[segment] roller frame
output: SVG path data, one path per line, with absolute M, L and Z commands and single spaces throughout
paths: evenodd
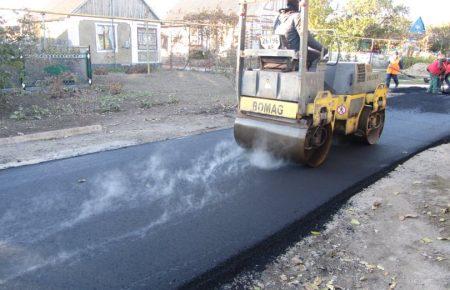
M 299 163 L 307 164 L 312 167 L 320 166 L 325 160 L 331 145 L 332 136 L 335 132 L 335 125 L 337 121 L 345 123 L 344 130 L 338 133 L 346 135 L 357 135 L 361 117 L 363 110 L 369 110 L 373 113 L 386 110 L 387 87 L 381 83 L 374 92 L 355 95 L 334 95 L 328 91 L 319 91 L 314 99 L 306 102 L 299 98 L 298 105 L 298 113 L 295 119 L 276 118 L 262 114 L 241 111 L 240 106 L 242 86 L 242 77 L 244 68 L 245 46 L 245 39 L 247 4 L 254 1 L 244 2 L 241 6 L 239 23 L 240 33 L 237 57 L 237 69 L 236 74 L 238 110 L 234 127 L 234 135 L 238 144 L 245 148 L 260 149 L 270 151 L 275 155 L 287 158 Z M 298 80 L 300 84 L 299 97 L 305 95 L 306 85 L 306 70 L 308 11 L 305 7 L 302 11 L 303 29 L 299 57 L 299 65 Z M 326 130 L 329 134 L 323 145 L 316 150 L 323 155 L 311 160 L 311 151 L 306 150 L 305 144 L 311 142 L 310 136 L 318 127 Z

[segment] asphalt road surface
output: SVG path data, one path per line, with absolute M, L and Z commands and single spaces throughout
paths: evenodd
M 390 105 L 384 134 L 380 144 L 371 147 L 353 144 L 339 144 L 334 146 L 326 164 L 316 170 L 272 160 L 263 153 L 245 153 L 235 145 L 231 130 L 223 130 L 201 135 L 132 147 L 74 158 L 0 171 L 0 289 L 107 289 L 126 288 L 165 289 L 178 287 L 244 251 L 255 246 L 335 197 L 340 193 L 410 155 L 450 136 L 450 96 L 429 96 L 423 92 L 406 91 L 389 100 Z

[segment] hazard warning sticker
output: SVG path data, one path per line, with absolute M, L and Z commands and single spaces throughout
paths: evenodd
M 340 115 L 345 115 L 347 112 L 347 108 L 345 106 L 341 105 L 337 108 L 337 113 Z

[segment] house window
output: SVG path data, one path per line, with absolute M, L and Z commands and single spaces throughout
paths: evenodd
M 101 52 L 102 51 L 113 51 L 117 49 L 117 44 L 116 46 L 117 41 L 116 37 L 117 33 L 117 26 L 110 24 L 96 24 L 96 32 L 97 38 L 96 36 L 97 46 L 97 51 Z
M 152 27 L 153 28 L 138 27 L 137 31 L 138 49 L 139 50 L 147 50 L 147 44 L 149 50 L 157 50 L 157 29 Z

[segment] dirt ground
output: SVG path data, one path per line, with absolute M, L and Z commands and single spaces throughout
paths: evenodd
M 0 94 L 0 138 L 11 137 L 39 132 L 93 125 L 101 125 L 103 129 L 102 133 L 74 136 L 69 138 L 4 145 L 0 153 L 0 169 L 86 154 L 149 142 L 184 136 L 232 126 L 234 121 L 235 103 L 235 93 L 233 83 L 228 76 L 215 73 L 159 69 L 149 75 L 137 74 L 111 73 L 107 75 L 94 75 L 94 86 L 87 88 L 64 88 L 61 98 L 52 98 L 52 90 L 19 91 Z M 412 85 L 402 80 L 400 84 L 408 86 Z
M 189 71 L 173 71 L 159 70 L 148 76 L 144 74 L 112 74 L 101 76 L 94 76 L 94 85 L 90 88 L 66 88 L 62 98 L 51 98 L 51 91 L 39 91 L 7 93 L 0 96 L 0 137 L 6 137 L 37 132 L 97 124 L 107 127 L 118 123 L 123 124 L 131 122 L 140 116 L 152 121 L 159 120 L 166 120 L 179 115 L 202 115 L 222 113 L 232 111 L 234 104 L 234 91 L 231 81 L 222 75 Z
M 439 290 L 450 289 L 450 143 L 428 150 L 411 159 L 387 176 L 353 197 L 326 225 L 324 230 L 312 231 L 309 236 L 301 240 L 267 266 L 263 272 L 242 273 L 231 284 L 223 285 L 222 289 L 345 289 L 374 289 Z
M 95 76 L 93 88 L 69 89 L 63 98 L 50 98 L 48 92 L 40 91 L 12 93 L 0 95 L 0 138 L 81 126 L 102 125 L 103 131 L 99 133 L 54 140 L 27 142 L 2 146 L 0 153 L 0 169 L 74 156 L 154 141 L 184 136 L 232 126 L 234 118 L 235 104 L 235 95 L 232 81 L 223 75 L 203 72 L 158 70 L 150 75 L 111 74 L 104 76 Z M 110 90 L 117 89 L 117 83 L 121 93 L 112 95 Z

